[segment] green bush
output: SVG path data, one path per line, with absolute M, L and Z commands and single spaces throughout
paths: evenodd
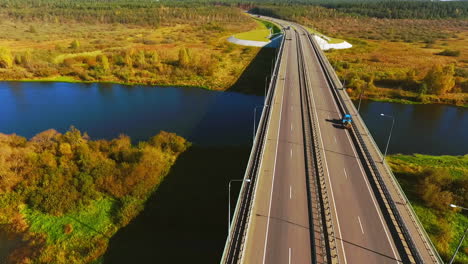
M 13 57 L 11 53 L 10 49 L 9 49 L 5 47 L 0 47 L 0 68 L 11 68 L 13 64 Z
M 459 57 L 461 53 L 459 50 L 452 50 L 446 49 L 443 51 L 435 54 L 445 56 Z

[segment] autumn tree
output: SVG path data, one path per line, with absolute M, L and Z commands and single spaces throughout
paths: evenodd
M 148 61 L 150 64 L 155 65 L 159 64 L 160 60 L 159 61 L 159 56 L 157 52 L 158 51 L 153 51 L 149 53 L 149 57 Z
M 145 67 L 147 63 L 146 64 L 145 52 L 143 51 L 139 51 L 136 55 L 136 60 L 135 58 L 136 64 L 136 66 L 140 68 L 144 68 Z
M 110 66 L 108 57 L 107 56 L 103 54 L 104 55 L 99 55 L 97 56 L 97 60 L 100 64 L 102 68 L 102 69 L 104 72 L 108 72 L 110 70 Z
M 125 51 L 124 58 L 124 64 L 128 67 L 132 68 L 133 66 L 133 57 L 132 59 L 134 52 L 134 50 L 133 49 L 129 49 Z
M 455 69 L 453 64 L 444 67 L 437 65 L 431 68 L 425 77 L 423 81 L 427 88 L 428 92 L 433 94 L 442 95 L 450 91 L 454 87 L 455 83 L 454 72 L 455 74 Z
M 33 33 L 37 33 L 37 32 L 36 28 L 32 25 L 30 25 L 28 32 Z
M 179 50 L 179 54 L 178 57 L 179 61 L 178 61 L 180 66 L 185 67 L 189 66 L 190 60 L 188 53 L 186 48 L 182 48 Z
M 10 49 L 9 49 L 5 47 L 0 47 L 0 68 L 11 68 L 13 63 L 13 57 L 11 53 Z
M 73 40 L 70 44 L 70 48 L 73 49 L 78 49 L 80 46 L 80 44 L 78 40 Z

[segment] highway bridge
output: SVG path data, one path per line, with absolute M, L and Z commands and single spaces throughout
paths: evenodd
M 273 74 L 242 186 L 233 216 L 221 263 L 431 263 L 442 262 L 401 189 L 387 165 L 374 141 L 328 61 L 311 35 L 301 25 L 271 18 L 266 18 L 282 26 L 284 35 L 278 54 Z M 351 114 L 354 121 L 351 130 L 341 128 L 339 122 L 345 113 Z

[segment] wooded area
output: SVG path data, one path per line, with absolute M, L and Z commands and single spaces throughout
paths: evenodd
M 83 0 L 77 1 L 51 1 L 47 0 L 34 2 L 17 0 L 0 5 L 0 51 L 0 78 L 6 80 L 35 80 L 105 82 L 134 83 L 164 85 L 196 86 L 219 90 L 225 90 L 235 83 L 240 74 L 256 55 L 259 49 L 237 46 L 226 41 L 229 36 L 256 28 L 256 23 L 237 8 L 216 4 L 205 5 L 189 2 L 181 4 L 172 3 L 164 4 L 147 1 L 118 1 L 100 2 Z
M 179 155 L 189 147 L 189 143 L 173 133 L 161 132 L 146 142 L 141 142 L 136 146 L 132 145 L 129 137 L 124 135 L 112 140 L 90 140 L 87 135 L 72 127 L 67 133 L 61 134 L 54 130 L 47 130 L 28 140 L 20 136 L 0 134 L 0 231 L 21 242 L 19 246 L 10 254 L 10 263 L 89 263 L 97 259 L 105 252 L 109 238 L 120 228 L 128 224 L 142 209 L 146 200 L 164 178 Z
M 358 98 L 362 93 L 364 97 L 379 100 L 387 100 L 399 102 L 438 103 L 446 103 L 464 106 L 468 103 L 468 33 L 466 29 L 468 25 L 467 13 L 468 3 L 458 2 L 451 3 L 407 2 L 396 2 L 386 1 L 381 3 L 355 2 L 303 5 L 261 5 L 252 9 L 252 12 L 294 21 L 310 27 L 326 35 L 346 40 L 352 44 L 353 48 L 345 50 L 331 50 L 326 53 L 341 79 L 345 82 L 349 93 L 354 98 Z M 370 13 L 364 16 L 365 10 L 373 10 L 377 13 L 385 11 L 392 13 L 412 7 L 409 12 L 419 12 L 416 18 L 409 19 L 413 14 L 380 16 Z M 456 10 L 457 16 L 445 15 L 449 10 Z M 357 14 L 354 10 L 362 10 L 361 14 Z

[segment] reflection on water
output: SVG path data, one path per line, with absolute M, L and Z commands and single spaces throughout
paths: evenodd
M 419 153 L 437 155 L 463 155 L 468 153 L 468 108 L 434 104 L 426 105 L 411 105 L 381 102 L 363 101 L 361 105 L 360 113 L 378 145 L 383 151 L 389 134 L 392 119 L 381 117 L 380 113 L 394 116 L 395 120 L 395 124 L 388 152 L 391 153 L 402 153 L 406 154 Z

